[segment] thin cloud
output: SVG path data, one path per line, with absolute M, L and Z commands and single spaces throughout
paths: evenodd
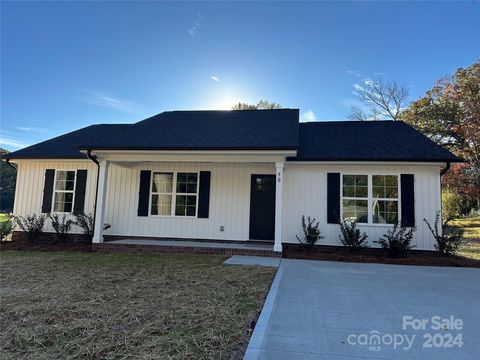
M 220 82 L 220 78 L 216 76 L 212 76 L 214 75 L 210 76 L 211 79 L 217 82 Z
M 98 106 L 122 112 L 132 114 L 138 114 L 140 110 L 141 106 L 135 102 L 125 99 L 119 98 L 107 93 L 95 90 L 84 90 L 82 95 L 78 97 L 78 100 L 86 104 Z
M 196 35 L 199 30 L 201 26 L 201 22 L 203 18 L 202 14 L 199 12 L 198 14 L 197 12 L 197 17 L 195 22 L 188 30 L 189 35 L 193 37 Z
M 34 127 L 21 127 L 19 126 L 15 128 L 17 129 L 26 132 L 30 132 L 47 133 L 48 131 L 48 130 L 40 128 Z
M 4 135 L 0 136 L 0 145 L 9 146 L 11 146 L 17 148 L 23 148 L 28 146 L 30 145 L 26 143 L 22 141 L 22 140 L 15 137 L 7 136 Z
M 374 72 L 374 75 L 377 76 L 382 76 L 387 75 L 383 72 Z
M 314 111 L 310 110 L 307 111 L 302 113 L 300 117 L 300 122 L 307 122 L 316 121 L 317 119 L 316 115 L 315 115 Z
M 347 70 L 346 73 L 350 75 L 354 75 L 355 73 L 355 71 L 353 70 Z

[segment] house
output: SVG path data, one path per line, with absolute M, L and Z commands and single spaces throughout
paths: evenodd
M 338 219 L 355 219 L 369 236 L 370 246 L 396 222 L 408 227 L 417 227 L 413 244 L 419 249 L 434 250 L 434 240 L 422 219 L 433 221 L 441 205 L 440 177 L 450 164 L 461 160 L 433 142 L 410 126 L 400 121 L 341 121 L 300 123 L 298 109 L 272 110 L 222 111 L 167 111 L 133 124 L 110 124 L 92 125 L 8 154 L 6 160 L 18 166 L 14 215 L 52 212 L 70 214 L 74 212 L 95 213 L 94 243 L 123 238 L 162 239 L 205 239 L 229 241 L 267 240 L 272 242 L 275 251 L 280 252 L 284 243 L 297 243 L 296 235 L 302 234 L 301 215 L 316 217 L 325 238 L 320 243 L 328 245 L 340 245 Z M 111 224 L 111 228 L 103 231 L 103 222 Z

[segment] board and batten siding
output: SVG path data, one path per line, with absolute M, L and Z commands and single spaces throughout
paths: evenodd
M 275 167 L 273 163 L 250 163 L 146 162 L 125 164 L 130 166 L 120 166 L 113 163 L 109 166 L 105 214 L 105 221 L 113 226 L 104 233 L 109 235 L 234 240 L 249 240 L 250 188 L 252 174 L 275 174 Z M 297 243 L 296 235 L 302 235 L 301 222 L 302 215 L 315 217 L 319 221 L 322 234 L 326 236 L 319 243 L 330 245 L 340 245 L 338 224 L 327 224 L 327 172 L 335 172 L 350 174 L 415 174 L 415 214 L 417 230 L 415 234 L 414 243 L 417 249 L 434 250 L 434 240 L 423 220 L 424 217 L 433 223 L 436 212 L 441 206 L 439 167 L 426 165 L 330 165 L 294 164 L 287 162 L 284 169 L 282 243 Z M 180 217 L 137 216 L 140 170 L 164 172 L 178 171 L 187 172 L 211 171 L 210 212 L 207 219 Z M 37 161 L 19 161 L 14 210 L 14 215 L 40 214 L 42 201 L 46 169 L 67 170 L 88 169 L 85 199 L 85 213 L 93 212 L 95 197 L 97 166 L 89 161 Z M 383 235 L 390 226 L 382 225 L 359 225 L 360 229 L 368 233 L 370 246 L 379 246 L 373 242 Z M 48 220 L 45 231 L 54 232 Z M 74 227 L 72 232 L 80 233 L 81 229 Z M 224 226 L 224 231 L 220 231 L 220 226 Z
M 95 196 L 97 172 L 97 165 L 90 161 L 60 161 L 52 160 L 50 161 L 18 161 L 18 167 L 14 206 L 14 214 L 22 216 L 37 214 L 41 214 L 42 208 L 43 192 L 45 180 L 45 169 L 66 170 L 87 170 L 87 176 L 84 211 L 86 213 L 93 213 L 94 209 Z M 46 220 L 45 232 L 55 232 L 51 225 L 50 220 Z M 82 233 L 82 230 L 75 225 L 72 229 L 72 233 Z M 67 215 L 68 218 L 73 218 L 73 215 Z
M 320 222 L 320 229 L 325 238 L 320 240 L 320 244 L 342 246 L 339 236 L 340 232 L 338 224 L 327 224 L 327 172 L 346 174 L 370 174 L 387 175 L 414 174 L 415 210 L 415 224 L 417 228 L 413 242 L 417 249 L 433 250 L 435 241 L 423 220 L 425 217 L 430 223 L 434 222 L 436 213 L 441 207 L 441 193 L 439 167 L 426 165 L 416 166 L 394 165 L 390 166 L 384 165 L 331 165 L 287 164 L 284 171 L 284 186 L 283 239 L 282 243 L 298 243 L 295 235 L 302 235 L 301 220 L 302 215 L 314 217 Z M 367 225 L 358 224 L 359 228 L 368 234 L 369 246 L 378 247 L 373 241 L 377 241 L 392 226 L 383 224 Z
M 114 164 L 110 165 L 107 186 L 105 221 L 113 226 L 105 234 L 128 236 L 140 236 L 182 238 L 232 240 L 249 240 L 250 188 L 252 174 L 275 174 L 274 164 L 248 163 L 154 162 L 137 163 L 130 167 L 122 167 Z M 140 170 L 149 170 L 153 172 L 188 172 L 211 171 L 211 177 L 209 218 L 176 217 L 164 216 L 137 216 L 140 174 Z M 219 230 L 222 225 L 224 231 Z

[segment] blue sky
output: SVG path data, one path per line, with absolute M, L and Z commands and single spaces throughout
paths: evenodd
M 165 110 L 188 109 L 227 109 L 236 101 L 253 102 L 264 99 L 281 103 L 285 107 L 300 108 L 303 119 L 315 120 L 345 119 L 355 99 L 353 85 L 373 77 L 395 80 L 410 87 L 412 99 L 418 98 L 439 78 L 469 65 L 480 57 L 480 4 L 476 2 L 376 2 L 271 2 L 253 3 L 211 2 L 173 3 L 151 2 L 1 2 L 1 128 L 0 145 L 13 150 L 95 123 L 121 123 L 134 122 Z

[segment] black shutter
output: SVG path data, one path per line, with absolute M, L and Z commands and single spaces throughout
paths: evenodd
M 414 186 L 414 174 L 401 174 L 401 226 L 408 227 L 415 227 L 415 209 Z
M 201 171 L 199 181 L 199 188 L 198 211 L 198 218 L 209 218 L 209 209 L 210 189 L 211 171 Z
M 327 173 L 327 223 L 338 224 L 340 217 L 340 173 Z
M 42 209 L 42 213 L 51 213 L 54 184 L 55 170 L 53 169 L 46 169 L 45 173 L 45 177 L 43 194 Z
M 139 198 L 138 209 L 137 216 L 148 216 L 148 207 L 149 203 L 150 187 L 151 171 L 143 170 L 140 173 L 140 179 Z
M 76 180 L 75 195 L 73 212 L 76 213 L 82 214 L 84 211 L 85 194 L 86 188 L 87 174 L 87 170 L 77 170 L 76 176 Z

